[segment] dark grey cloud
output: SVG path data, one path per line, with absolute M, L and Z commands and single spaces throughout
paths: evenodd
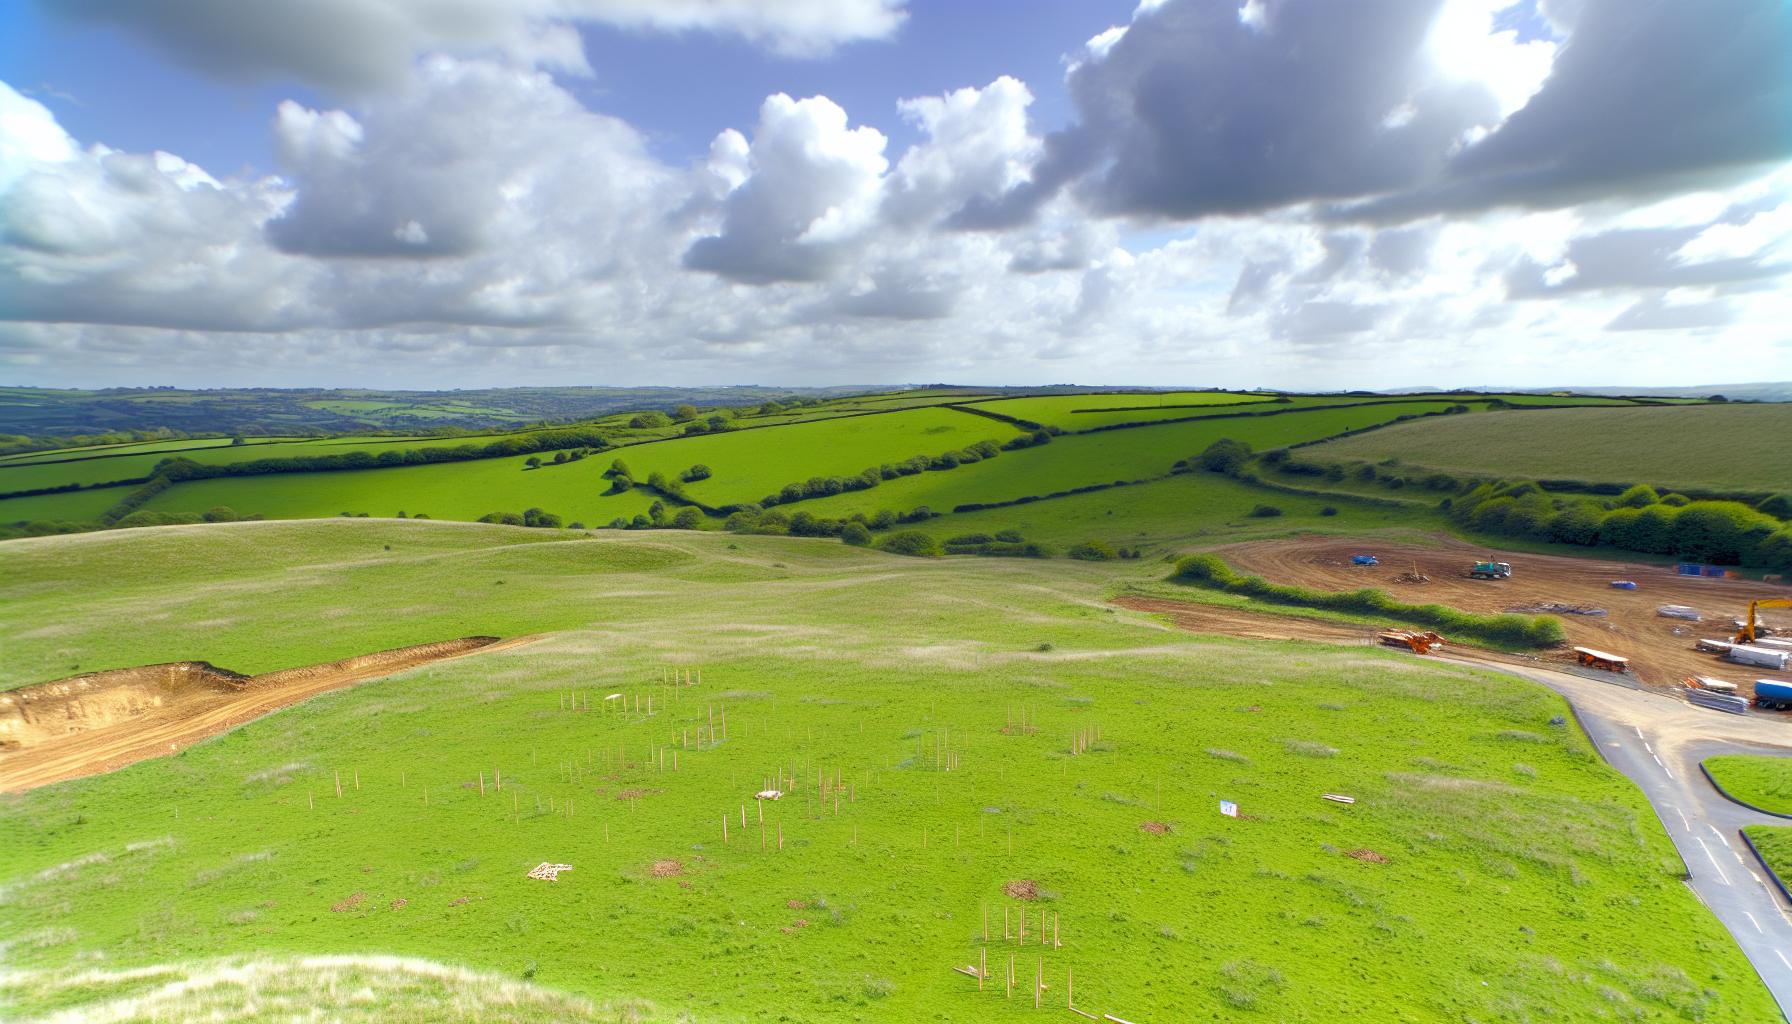
M 1457 154 L 1435 182 L 1335 213 L 1390 221 L 1437 211 L 1473 211 L 1498 206 L 1550 208 L 1617 196 L 1641 196 L 1730 183 L 1768 163 L 1792 158 L 1792 3 L 1776 0 L 1584 0 L 1563 20 L 1573 26 L 1541 91 L 1489 136 Z
M 573 71 L 589 71 L 574 22 L 594 22 L 643 30 L 702 31 L 738 36 L 789 55 L 820 55 L 850 41 L 888 37 L 906 18 L 899 0 L 554 0 L 38 0 L 53 15 L 115 25 L 148 40 L 180 62 L 208 74 L 239 80 L 292 79 L 335 92 L 364 93 L 400 87 L 416 55 L 439 51 L 468 55 L 502 54 L 527 63 Z
M 1611 331 L 1688 330 L 1719 328 L 1735 322 L 1735 312 L 1728 302 L 1721 300 L 1676 304 L 1670 304 L 1660 296 L 1651 296 L 1640 300 L 1623 311 L 1607 324 L 1606 329 Z
M 1383 272 L 1398 277 L 1419 273 L 1425 269 L 1436 240 L 1437 230 L 1433 225 L 1407 228 L 1385 229 L 1376 232 L 1369 246 L 1368 255 L 1370 263 Z
M 1506 273 L 1508 296 L 1523 299 L 1557 296 L 1569 293 L 1621 289 L 1711 286 L 1765 279 L 1792 273 L 1792 265 L 1768 263 L 1758 256 L 1727 258 L 1694 262 L 1684 261 L 1677 255 L 1683 247 L 1707 229 L 1703 226 L 1614 230 L 1575 238 L 1568 245 L 1564 261 L 1573 265 L 1554 280 L 1551 269 L 1526 256 Z
M 1289 269 L 1286 261 L 1275 259 L 1265 260 L 1247 260 L 1241 269 L 1227 302 L 1226 311 L 1228 315 L 1238 315 L 1254 311 L 1262 305 L 1275 279 Z
M 1267 0 L 1261 25 L 1247 23 L 1232 0 L 1175 0 L 1138 16 L 1111 50 L 1076 67 L 1067 80 L 1083 126 L 1076 141 L 1099 151 L 1099 166 L 1081 187 L 1096 208 L 1115 214 L 1182 219 L 1256 212 L 1321 198 L 1352 198 L 1412 187 L 1441 172 L 1451 143 L 1471 127 L 1497 122 L 1497 101 L 1482 85 L 1442 82 L 1426 71 L 1425 40 L 1442 0 L 1378 0 L 1372 3 L 1338 3 L 1333 0 Z
M 1374 330 L 1388 310 L 1383 304 L 1330 300 L 1311 300 L 1289 306 L 1272 315 L 1269 327 L 1275 336 L 1296 341 L 1323 341 L 1339 335 L 1357 334 Z

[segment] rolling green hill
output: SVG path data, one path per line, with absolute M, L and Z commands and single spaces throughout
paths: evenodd
M 881 531 L 901 516 L 937 538 L 1020 529 L 1026 540 L 1061 548 L 1087 540 L 1154 549 L 1195 537 L 1312 529 L 1403 527 L 1461 530 L 1437 508 L 1468 479 L 1454 465 L 1441 474 L 1424 459 L 1557 471 L 1583 466 L 1570 455 L 1578 447 L 1608 454 L 1589 463 L 1602 471 L 1646 474 L 1649 482 L 1719 463 L 1700 454 L 1729 432 L 1757 437 L 1792 424 L 1792 405 L 1641 406 L 1619 399 L 1527 395 L 1250 395 L 1220 392 L 1000 393 L 962 389 L 927 389 L 742 409 L 702 410 L 690 424 L 618 414 L 589 421 L 571 433 L 536 430 L 454 437 L 249 438 L 246 444 L 164 441 L 28 454 L 0 460 L 0 488 L 75 486 L 149 472 L 171 455 L 208 467 L 243 466 L 254 473 L 116 486 L 0 499 L 0 521 L 17 533 L 50 532 L 131 514 L 123 525 L 189 522 L 202 516 L 288 518 L 422 516 L 461 520 L 540 509 L 585 528 L 647 522 L 657 506 L 667 526 L 683 504 L 699 506 L 680 525 L 719 529 L 730 510 L 778 499 L 765 528 L 777 533 L 793 515 L 834 522 L 863 516 Z M 1258 453 L 1301 445 L 1288 465 L 1250 463 L 1231 474 L 1180 474 L 1182 465 L 1222 439 L 1241 442 Z M 454 450 L 457 461 L 327 469 L 308 463 L 255 462 L 350 453 L 401 461 L 427 449 Z M 1381 466 L 1373 479 L 1319 474 L 1328 459 L 1396 452 L 1398 475 Z M 1769 454 L 1747 471 L 1728 466 L 1710 478 L 1769 484 L 1783 457 Z M 1626 439 L 1646 429 L 1674 435 L 1666 444 L 1638 446 Z M 1750 542 L 1760 566 L 1778 566 L 1777 546 Z M 636 487 L 619 489 L 607 470 L 623 461 Z M 1568 494 L 1562 500 L 1602 502 L 1600 494 Z M 1502 445 L 1528 454 L 1478 455 Z M 985 442 L 986 458 L 962 454 Z M 1586 408 L 1535 408 L 1580 401 Z M 1021 423 L 1049 423 L 1043 433 Z
M 440 664 L 320 697 L 158 760 L 0 800 L 0 931 L 10 938 L 0 994 L 8 1016 L 104 1017 L 140 995 L 165 1014 L 253 1018 L 250 991 L 164 985 L 249 955 L 280 964 L 327 952 L 351 958 L 318 970 L 311 1004 L 354 1003 L 353 1019 L 421 1019 L 464 984 L 467 1001 L 513 1020 L 568 1019 L 583 998 L 621 1008 L 601 1020 L 883 1021 L 1037 1018 L 1029 991 L 1037 970 L 1058 1016 L 1072 979 L 1078 1007 L 1131 1020 L 1374 1021 L 1393 1005 L 1411 1022 L 1620 1017 L 1753 1024 L 1774 1013 L 1769 997 L 1715 919 L 1680 882 L 1681 864 L 1642 795 L 1597 757 L 1553 694 L 1517 679 L 1373 650 L 1201 638 L 1104 604 L 1114 585 L 1161 578 L 1162 564 L 903 559 L 820 540 L 679 533 L 584 535 L 457 523 L 243 523 L 18 540 L 0 544 L 0 593 L 10 617 L 5 682 L 180 657 L 251 671 L 475 632 L 548 634 L 522 648 Z M 1012 997 L 951 969 L 981 962 L 1004 973 L 1011 955 L 1022 986 Z M 437 982 L 403 984 L 402 964 L 437 965 Z M 573 866 L 553 884 L 524 877 L 544 860 Z M 671 667 L 702 671 L 702 686 L 664 688 Z M 772 775 L 787 796 L 747 807 Z M 285 968 L 262 1000 L 300 990 Z M 706 734 L 716 708 L 726 709 L 726 736 Z M 1003 938 L 1026 912 L 1026 944 Z
M 1792 404 L 1720 404 L 1683 407 L 1642 407 L 1619 409 L 1556 409 L 1410 425 L 1328 443 L 1301 453 L 1314 461 L 1398 459 L 1409 466 L 1488 475 L 1628 483 L 1647 482 L 1661 487 L 1777 491 L 1792 485 L 1792 446 L 1784 442 L 1792 433 Z

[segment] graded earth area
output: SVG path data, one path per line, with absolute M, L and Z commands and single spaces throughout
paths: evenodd
M 547 635 L 524 646 L 431 664 L 322 694 L 161 758 L 0 798 L 0 931 L 11 939 L 0 994 L 7 1017 L 168 1015 L 252 1020 L 249 977 L 267 976 L 284 1001 L 311 977 L 326 1008 L 345 984 L 384 1019 L 416 1017 L 509 978 L 517 1019 L 826 1021 L 997 1020 L 1078 1009 L 1128 1020 L 1369 1020 L 1680 1019 L 1757 1024 L 1777 1011 L 1730 935 L 1681 882 L 1685 867 L 1643 795 L 1597 756 L 1557 695 L 1527 681 L 1387 650 L 1202 636 L 1108 601 L 1121 587 L 1162 583 L 1168 564 L 899 558 L 823 540 L 702 534 L 598 535 L 465 525 L 365 522 L 224 524 L 0 544 L 4 641 L 23 645 L 14 685 L 84 671 L 193 659 L 255 673 L 400 646 L 406 629 L 455 636 Z
M 1752 693 L 1752 679 L 1774 673 L 1732 663 L 1693 648 L 1699 638 L 1727 640 L 1736 632 L 1731 620 L 1745 615 L 1750 600 L 1792 596 L 1792 587 L 1755 580 L 1679 576 L 1673 566 L 1502 551 L 1438 534 L 1425 544 L 1371 538 L 1303 537 L 1249 542 L 1215 549 L 1237 572 L 1262 576 L 1274 582 L 1335 591 L 1374 587 L 1408 603 L 1441 603 L 1469 612 L 1494 613 L 1513 611 L 1558 616 L 1573 646 L 1586 646 L 1630 658 L 1634 677 L 1650 686 L 1671 687 L 1690 674 L 1733 680 L 1744 694 Z M 1514 573 L 1508 580 L 1469 579 L 1468 570 L 1476 561 L 1510 562 Z M 1698 622 L 1663 616 L 1658 611 L 1665 605 L 1690 606 L 1704 617 Z M 1761 612 L 1761 622 L 1792 631 L 1792 614 Z M 1352 564 L 1357 554 L 1375 554 L 1379 565 Z M 1552 656 L 1557 663 L 1572 663 L 1572 653 L 1565 648 Z M 1614 580 L 1635 582 L 1635 590 L 1612 587 Z M 1427 582 L 1402 582 L 1413 576 L 1427 577 Z

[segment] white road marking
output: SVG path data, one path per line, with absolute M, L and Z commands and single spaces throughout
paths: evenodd
M 1781 959 L 1782 963 L 1786 965 L 1788 969 L 1792 969 L 1792 961 L 1788 961 L 1785 953 L 1779 950 L 1775 950 L 1777 956 Z
M 1727 848 L 1729 845 L 1727 839 L 1722 832 L 1715 827 L 1715 826 L 1708 823 L 1708 827 Z
M 1690 833 L 1692 831 L 1690 824 L 1683 811 L 1676 807 L 1675 809 L 1681 818 L 1683 823 L 1683 827 Z
M 1765 934 L 1764 930 L 1752 914 L 1745 910 L 1743 913 L 1748 918 L 1752 925 L 1756 928 L 1758 933 Z
M 1729 879 L 1718 862 L 1701 837 L 1694 837 L 1719 875 L 1722 882 L 1726 886 L 1730 885 Z
M 1640 727 L 1633 726 L 1634 731 L 1639 739 L 1644 739 L 1643 735 L 1641 732 Z
M 1654 753 L 1652 747 L 1649 743 L 1645 741 L 1644 743 L 1645 749 L 1653 755 Z

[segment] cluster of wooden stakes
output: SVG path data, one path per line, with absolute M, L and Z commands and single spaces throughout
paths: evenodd
M 989 909 L 986 905 L 983 909 L 983 943 L 978 964 L 952 968 L 957 972 L 976 979 L 981 992 L 991 976 L 988 960 L 988 945 L 991 941 L 990 932 Z M 1062 948 L 1059 915 L 1040 910 L 1033 933 L 1039 946 L 1055 949 Z M 1028 943 L 1027 912 L 1025 906 L 1019 907 L 1018 928 L 1006 905 L 1003 909 L 1003 943 L 1012 942 L 1023 947 Z M 1071 1012 L 1088 1019 L 1130 1024 L 1123 1019 L 1106 1013 L 1097 1014 L 1078 1008 L 1074 1001 L 1074 970 L 1068 964 L 1065 969 L 1065 1007 Z M 1035 1010 L 1043 1007 L 1045 996 L 1050 986 L 1046 979 L 1045 955 L 1041 953 L 1036 957 L 1032 995 Z M 998 965 L 1003 974 L 1005 998 L 1012 999 L 1020 983 L 1017 965 L 1018 954 L 1009 952 L 1005 969 Z

